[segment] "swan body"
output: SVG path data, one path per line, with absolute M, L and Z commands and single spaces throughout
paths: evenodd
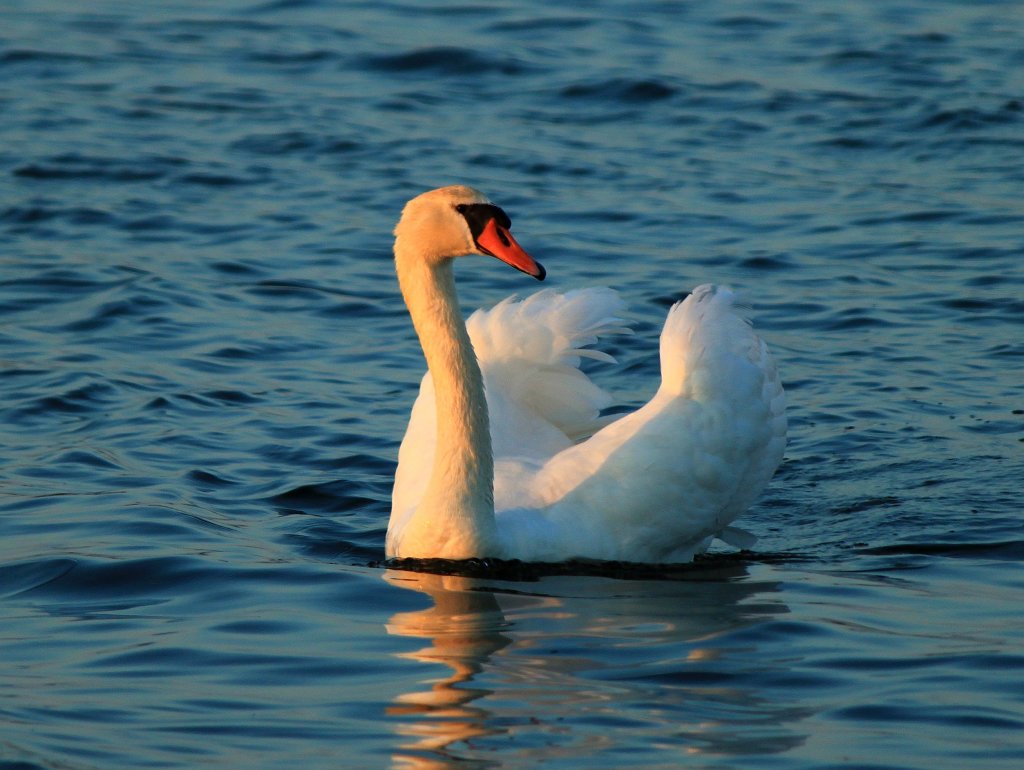
M 714 536 L 747 548 L 754 539 L 729 525 L 758 497 L 781 461 L 786 435 L 785 398 L 776 368 L 766 346 L 734 308 L 734 294 L 721 287 L 702 285 L 670 310 L 660 340 L 662 380 L 652 400 L 633 412 L 610 420 L 599 415 L 613 400 L 578 368 L 583 357 L 613 360 L 590 346 L 602 336 L 623 330 L 621 299 L 610 289 L 590 288 L 561 294 L 544 290 L 523 300 L 507 300 L 462 322 L 451 269 L 454 257 L 476 254 L 492 255 L 541 280 L 546 272 L 511 236 L 508 216 L 472 187 L 452 186 L 425 193 L 407 203 L 395 232 L 396 273 L 428 364 L 399 454 L 386 547 L 388 557 L 465 559 L 489 557 L 548 562 L 579 558 L 644 562 L 686 561 L 707 548 Z

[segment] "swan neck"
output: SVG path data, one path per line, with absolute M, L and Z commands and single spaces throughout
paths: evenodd
M 479 551 L 493 541 L 494 523 L 493 492 L 494 471 L 488 412 L 482 375 L 458 304 L 451 259 L 431 261 L 405 253 L 400 239 L 395 246 L 399 283 L 422 347 L 435 389 L 437 435 L 434 463 L 427 491 L 416 512 L 438 533 L 451 528 L 465 553 L 448 553 L 449 559 L 486 555 Z

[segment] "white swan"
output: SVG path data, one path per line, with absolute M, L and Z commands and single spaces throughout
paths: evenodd
M 606 354 L 584 348 L 602 334 L 621 329 L 621 303 L 612 290 L 597 288 L 559 294 L 545 290 L 522 301 L 508 299 L 489 311 L 477 311 L 465 324 L 458 308 L 452 266 L 455 256 L 489 254 L 541 280 L 546 272 L 511 236 L 508 215 L 472 187 L 450 186 L 425 193 L 409 201 L 395 230 L 394 250 L 398 280 L 428 365 L 399 454 L 386 547 L 388 557 L 465 559 L 479 557 L 553 561 L 581 558 L 643 562 L 688 561 L 716 536 L 743 547 L 753 538 L 728 526 L 762 491 L 782 459 L 786 430 L 783 390 L 767 346 L 733 309 L 732 293 L 706 284 L 670 310 L 660 341 L 662 381 L 654 397 L 638 410 L 609 422 L 597 416 L 611 399 L 578 369 L 581 355 L 611 360 Z

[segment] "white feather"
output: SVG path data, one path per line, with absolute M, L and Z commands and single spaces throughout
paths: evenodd
M 489 310 L 476 310 L 466 324 L 484 378 L 494 457 L 498 460 L 513 457 L 528 459 L 547 458 L 598 430 L 605 422 L 598 413 L 613 402 L 611 396 L 579 370 L 580 356 L 600 352 L 580 349 L 581 345 L 596 343 L 599 337 L 623 330 L 623 321 L 617 317 L 625 305 L 613 290 L 595 287 L 562 294 L 543 290 L 522 301 L 510 297 Z M 411 510 L 422 496 L 431 476 L 436 438 L 436 416 L 433 380 L 429 371 L 424 375 L 399 454 L 399 466 L 393 494 L 393 511 Z
M 785 395 L 768 348 L 736 310 L 731 290 L 704 284 L 670 310 L 660 340 L 662 381 L 653 399 L 634 412 L 609 420 L 598 415 L 613 399 L 578 368 L 582 358 L 613 361 L 606 353 L 589 348 L 604 336 L 624 330 L 622 301 L 610 289 L 584 289 L 561 294 L 546 290 L 521 300 L 509 298 L 489 310 L 474 313 L 466 324 L 470 341 L 459 346 L 449 312 L 455 296 L 448 261 L 426 270 L 417 267 L 417 251 L 395 240 L 400 281 L 429 360 L 442 363 L 446 397 L 442 410 L 449 447 L 438 456 L 437 398 L 431 373 L 424 377 L 399 454 L 388 537 L 388 555 L 460 558 L 470 555 L 549 561 L 582 558 L 653 562 L 690 560 L 717 536 L 738 547 L 750 548 L 754 537 L 730 525 L 762 492 L 782 459 L 786 436 Z M 493 462 L 493 495 L 467 494 L 462 479 L 437 476 L 450 452 L 459 459 L 477 490 Z M 443 188 L 425 196 L 465 198 L 487 200 L 468 188 Z M 491 448 L 473 421 L 474 409 L 487 410 Z M 478 392 L 481 377 L 486 404 L 458 406 Z M 465 362 L 474 352 L 480 372 Z M 443 492 L 450 483 L 458 494 Z
M 506 548 L 528 560 L 557 560 L 572 552 L 592 558 L 641 561 L 684 561 L 701 551 L 752 503 L 768 482 L 782 458 L 786 427 L 782 387 L 766 348 L 747 322 L 734 312 L 731 291 L 703 285 L 670 311 L 661 339 L 663 383 L 651 401 L 596 433 L 588 440 L 546 459 L 532 471 L 498 464 L 495 480 L 495 507 L 501 533 L 510 541 Z M 528 505 L 522 504 L 524 488 L 534 491 Z

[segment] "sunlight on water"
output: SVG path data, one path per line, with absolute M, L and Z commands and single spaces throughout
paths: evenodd
M 0 33 L 0 431 L 0 650 L 0 765 L 6 768 L 423 767 L 1003 769 L 1024 763 L 1023 639 L 1016 615 L 1024 550 L 1019 498 L 1024 468 L 1022 190 L 1024 183 L 1024 29 L 1006 3 L 607 3 L 580 8 L 546 4 L 359 4 L 313 0 L 73 4 L 18 0 L 5 6 Z M 619 365 L 595 364 L 590 372 L 626 410 L 649 398 L 658 380 L 657 338 L 667 307 L 700 282 L 736 288 L 778 359 L 791 407 L 787 457 L 765 495 L 737 523 L 760 538 L 752 552 L 659 571 L 478 565 L 461 576 L 420 573 L 381 564 L 397 450 L 425 364 L 394 279 L 390 232 L 407 198 L 452 181 L 476 185 L 510 212 L 518 240 L 544 263 L 554 290 L 605 284 L 620 290 L 637 333 L 606 340 Z M 469 260 L 457 272 L 466 311 L 534 290 L 516 272 Z

